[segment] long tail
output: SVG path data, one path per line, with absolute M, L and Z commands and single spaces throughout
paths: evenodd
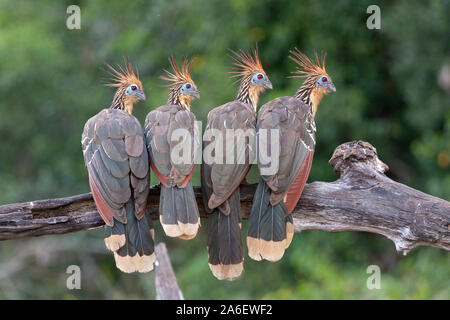
M 200 224 L 200 218 L 195 196 L 191 182 L 189 182 L 184 188 L 172 187 L 166 187 L 161 184 L 160 203 L 159 209 L 160 213 L 160 221 L 167 236 L 176 237 L 187 240 L 195 237 L 198 231 Z
M 269 202 L 270 196 L 270 190 L 263 179 L 261 178 L 255 194 L 251 211 L 248 222 L 248 230 L 247 241 L 248 253 L 251 258 L 258 261 L 263 259 L 271 261 L 277 261 L 282 258 L 285 250 L 290 244 L 293 236 L 293 222 L 292 215 L 287 215 L 287 209 L 283 201 L 273 207 Z
M 230 207 L 230 211 L 229 215 L 222 214 L 219 209 L 215 209 L 213 213 L 208 216 L 208 244 L 209 266 L 214 276 L 220 280 L 232 280 L 240 276 L 243 271 L 243 249 L 241 235 L 240 195 L 239 188 L 227 200 Z
M 127 224 L 124 224 L 114 219 L 114 226 L 106 226 L 105 233 L 105 243 L 107 248 L 114 252 L 115 259 L 117 268 L 126 273 L 139 272 L 144 273 L 153 270 L 155 260 L 154 245 L 154 232 L 151 218 L 148 212 L 139 220 L 135 215 L 134 201 L 130 200 L 126 205 L 127 219 Z

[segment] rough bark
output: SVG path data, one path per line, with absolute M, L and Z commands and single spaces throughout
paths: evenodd
M 392 180 L 384 174 L 388 168 L 377 156 L 376 149 L 367 142 L 355 141 L 339 145 L 329 162 L 332 167 L 340 173 L 340 178 L 333 182 L 314 182 L 307 185 L 297 206 L 294 210 L 294 223 L 296 232 L 313 229 L 332 232 L 347 231 L 364 231 L 383 235 L 394 242 L 397 250 L 405 253 L 417 246 L 430 246 L 450 250 L 450 202 L 429 195 Z M 65 198 L 33 201 L 25 203 L 4 205 L 0 207 L 0 240 L 4 240 L 51 234 L 61 234 L 100 227 L 104 224 L 97 212 L 91 194 L 89 193 Z M 248 216 L 256 185 L 242 185 L 241 190 L 241 205 L 244 219 Z M 151 213 L 156 220 L 158 216 L 159 187 L 152 187 L 148 200 Z M 203 207 L 200 187 L 194 187 L 202 218 L 208 217 Z

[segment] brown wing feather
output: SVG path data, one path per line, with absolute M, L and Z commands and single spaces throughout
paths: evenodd
M 223 155 L 222 163 L 215 163 L 209 164 L 204 162 L 202 166 L 202 173 L 206 188 L 210 188 L 210 190 L 206 190 L 206 194 L 209 195 L 208 204 L 210 209 L 217 207 L 224 203 L 242 182 L 245 178 L 250 168 L 252 161 L 250 154 L 254 147 L 252 144 L 246 142 L 244 148 L 238 148 L 236 141 L 229 141 L 231 146 L 230 150 L 226 150 Z M 240 129 L 244 132 L 250 129 L 254 136 L 256 117 L 254 112 L 250 106 L 238 101 L 234 101 L 213 109 L 208 116 L 207 129 L 215 129 L 219 131 L 224 135 L 227 129 Z M 235 155 L 235 160 L 240 158 L 246 160 L 239 164 L 225 164 L 226 156 L 233 152 Z M 207 149 L 212 142 L 214 150 L 217 143 L 225 143 L 225 138 L 221 141 L 217 140 L 210 141 L 206 141 L 204 145 Z
M 169 187 L 169 177 L 168 175 L 166 176 L 160 172 L 152 159 L 151 155 L 149 158 L 150 162 L 150 166 L 157 177 L 162 184 L 167 187 L 168 185 Z
M 113 221 L 114 213 L 110 207 L 108 205 L 103 199 L 100 194 L 95 184 L 92 180 L 92 178 L 89 178 L 89 183 L 90 187 L 93 197 L 95 203 L 98 211 L 103 220 L 107 225 L 111 226 L 113 225 Z
M 105 109 L 87 121 L 82 136 L 82 144 L 85 163 L 89 173 L 89 182 L 96 204 L 101 216 L 108 225 L 112 225 L 114 218 L 123 223 L 127 223 L 125 205 L 133 195 L 135 203 L 135 215 L 141 219 L 145 212 L 148 193 L 149 177 L 148 157 L 144 147 L 144 140 L 142 128 L 136 118 L 121 110 Z
M 290 213 L 292 212 L 301 196 L 303 190 L 309 175 L 312 163 L 314 151 L 309 151 L 307 156 L 305 160 L 302 165 L 301 169 L 296 178 L 287 192 L 286 195 L 285 201 L 287 212 Z
M 195 134 L 194 122 L 196 121 L 195 115 L 191 112 L 175 105 L 163 105 L 147 115 L 145 126 L 146 145 L 150 156 L 150 164 L 153 170 L 162 184 L 169 187 L 171 183 L 175 183 L 179 187 L 184 187 L 190 180 L 195 168 L 195 151 L 199 143 L 195 138 L 199 136 Z M 170 156 L 172 151 L 181 141 L 171 141 L 172 133 L 178 129 L 187 130 L 192 139 L 191 152 L 188 163 L 174 163 Z
M 310 107 L 305 104 L 300 100 L 294 97 L 280 97 L 269 102 L 262 107 L 258 115 L 258 130 L 263 129 L 279 129 L 279 147 L 280 152 L 278 158 L 279 166 L 276 173 L 262 176 L 271 190 L 270 203 L 275 205 L 284 199 L 290 190 L 289 202 L 291 206 L 296 204 L 292 204 L 296 198 L 300 196 L 310 171 L 310 165 L 307 161 L 312 161 L 312 155 L 308 158 L 310 153 L 314 152 L 315 142 L 315 126 Z M 269 140 L 266 147 L 270 151 L 272 147 Z M 259 163 L 260 169 L 264 165 Z

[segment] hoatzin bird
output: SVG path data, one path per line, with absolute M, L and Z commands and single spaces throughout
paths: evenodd
M 191 63 L 186 58 L 180 71 L 174 58 L 170 56 L 169 60 L 174 73 L 165 70 L 168 76 L 161 76 L 162 79 L 170 82 L 170 92 L 167 104 L 159 107 L 147 115 L 145 123 L 145 131 L 146 143 L 150 158 L 151 167 L 160 181 L 161 187 L 159 210 L 161 223 L 167 236 L 185 239 L 190 239 L 196 236 L 200 223 L 199 213 L 192 185 L 190 180 L 195 168 L 195 154 L 199 147 L 198 130 L 195 126 L 196 116 L 189 110 L 192 99 L 200 97 L 199 92 L 190 75 Z M 176 150 L 180 149 L 182 143 L 182 156 Z M 180 143 L 180 134 L 184 137 Z
M 221 280 L 232 280 L 241 275 L 243 268 L 243 253 L 241 235 L 241 222 L 239 186 L 244 180 L 250 168 L 252 162 L 251 157 L 254 147 L 250 141 L 249 137 L 245 137 L 245 143 L 240 145 L 234 137 L 228 138 L 227 132 L 241 130 L 245 132 L 251 131 L 254 138 L 256 121 L 256 110 L 259 94 L 266 89 L 272 89 L 272 85 L 262 66 L 256 48 L 252 54 L 246 51 L 234 52 L 234 64 L 237 69 L 233 74 L 240 80 L 240 84 L 236 100 L 229 102 L 214 109 L 209 112 L 204 137 L 203 161 L 201 170 L 203 199 L 206 210 L 210 214 L 208 220 L 208 244 L 209 266 L 214 276 Z M 225 157 L 231 155 L 237 157 L 230 157 L 239 160 L 230 163 Z M 217 137 L 215 133 L 220 133 L 221 137 Z M 207 159 L 208 154 L 211 155 L 211 159 Z M 223 159 L 218 155 L 222 153 Z M 226 152 L 221 152 L 226 148 Z M 216 159 L 212 159 L 213 154 Z
M 319 102 L 329 92 L 335 92 L 336 90 L 332 80 L 325 70 L 325 55 L 321 60 L 316 56 L 315 64 L 295 47 L 289 58 L 298 64 L 297 76 L 306 78 L 304 82 L 294 96 L 279 97 L 263 105 L 258 113 L 257 124 L 257 132 L 258 145 L 260 152 L 268 152 L 271 156 L 271 161 L 279 162 L 277 168 L 272 173 L 263 173 L 261 169 L 266 166 L 258 156 L 258 164 L 261 176 L 254 198 L 248 225 L 247 243 L 249 256 L 255 260 L 265 259 L 271 261 L 278 261 L 283 255 L 285 250 L 291 243 L 294 231 L 292 213 L 300 197 L 308 177 L 311 167 L 315 145 L 315 134 L 316 130 L 314 118 Z M 276 142 L 277 146 L 271 145 L 271 139 L 266 139 L 268 143 L 261 143 L 262 128 L 266 132 L 278 130 L 279 138 Z M 274 151 L 276 147 L 279 151 L 278 155 Z
M 109 65 L 113 79 L 109 86 L 117 88 L 113 100 L 109 109 L 104 109 L 87 121 L 82 136 L 82 144 L 85 163 L 89 174 L 89 183 L 96 206 L 106 225 L 105 240 L 106 247 L 114 253 L 116 265 L 120 270 L 127 273 L 136 272 L 148 272 L 152 270 L 155 259 L 154 248 L 154 234 L 151 219 L 146 209 L 150 183 L 148 158 L 143 131 L 139 122 L 132 114 L 134 104 L 146 99 L 141 82 L 127 59 L 124 67 L 119 67 L 115 69 Z

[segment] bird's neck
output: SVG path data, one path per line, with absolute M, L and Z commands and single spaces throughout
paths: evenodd
M 189 95 L 180 94 L 179 100 L 181 104 L 182 107 L 190 111 L 191 108 L 190 105 L 193 98 L 193 96 Z
M 253 85 L 251 84 L 250 79 L 243 79 L 241 82 L 238 92 L 236 100 L 240 101 L 244 103 L 249 104 L 254 108 L 255 112 L 256 112 L 257 107 L 260 93 L 264 90 L 261 86 Z
M 133 112 L 133 107 L 136 100 L 134 97 L 129 97 L 125 95 L 125 88 L 119 88 L 116 92 L 115 94 L 112 102 L 110 108 L 115 109 L 119 109 L 127 112 L 130 114 L 134 113 Z
M 314 78 L 307 78 L 300 88 L 296 91 L 295 97 L 301 100 L 306 104 L 310 106 L 314 117 L 315 116 L 320 102 L 326 92 L 326 88 L 320 88 L 316 87 L 315 82 L 316 82 Z
M 190 110 L 190 104 L 193 98 L 191 95 L 180 94 L 178 90 L 178 92 L 175 92 L 175 90 L 171 90 L 170 94 L 169 95 L 168 104 L 173 105 L 177 105 L 187 110 Z

